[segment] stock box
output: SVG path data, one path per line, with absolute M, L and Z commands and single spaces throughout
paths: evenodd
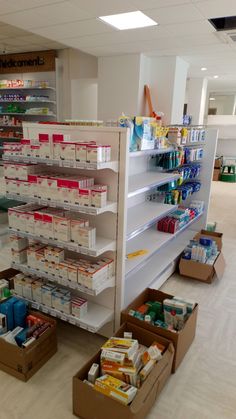
M 175 353 L 173 363 L 172 372 L 174 373 L 177 369 L 181 363 L 193 340 L 195 336 L 196 330 L 197 319 L 198 309 L 198 304 L 196 304 L 194 310 L 185 323 L 183 329 L 177 332 L 173 332 L 157 326 L 153 325 L 129 315 L 129 311 L 138 309 L 142 305 L 148 301 L 157 301 L 162 302 L 166 299 L 172 299 L 174 296 L 154 289 L 147 288 L 121 313 L 121 322 L 127 321 L 137 325 L 147 331 L 147 330 L 152 332 L 167 339 L 173 343 L 175 349 Z
M 56 353 L 57 349 L 56 321 L 38 312 L 30 311 L 29 313 L 37 316 L 50 323 L 51 323 L 52 327 L 44 332 L 33 344 L 26 348 L 21 348 L 9 343 L 2 339 L 0 339 L 0 370 L 12 375 L 21 380 L 26 382 Z
M 153 405 L 164 386 L 171 373 L 174 352 L 174 348 L 171 342 L 160 336 L 134 324 L 126 321 L 117 332 L 115 336 L 123 337 L 125 331 L 132 333 L 134 339 L 138 339 L 139 343 L 149 346 L 155 341 L 157 341 L 164 345 L 166 349 L 161 360 L 156 364 L 134 398 L 130 405 L 126 406 L 115 400 L 95 390 L 82 381 L 87 378 L 88 372 L 93 363 L 99 363 L 100 359 L 100 351 L 89 360 L 79 371 L 73 378 L 73 413 L 81 419 L 118 419 L 122 418 L 129 419 L 144 419 Z

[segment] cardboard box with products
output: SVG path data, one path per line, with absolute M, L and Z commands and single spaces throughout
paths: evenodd
M 215 278 L 222 279 L 224 273 L 225 267 L 225 261 L 224 257 L 222 253 L 222 249 L 223 241 L 222 243 L 223 234 L 218 232 L 210 232 L 206 230 L 202 230 L 194 236 L 194 239 L 198 240 L 201 238 L 210 239 L 216 242 L 219 252 L 213 264 L 202 263 L 198 261 L 189 260 L 182 258 L 180 259 L 179 268 L 179 273 L 185 277 L 196 279 L 202 282 L 210 284 L 214 281 Z
M 175 353 L 173 363 L 172 372 L 174 373 L 177 369 L 181 363 L 191 344 L 194 339 L 196 331 L 197 318 L 198 310 L 198 304 L 196 304 L 192 312 L 184 324 L 183 328 L 178 331 L 172 331 L 152 324 L 130 315 L 129 312 L 132 310 L 136 310 L 147 302 L 150 301 L 163 303 L 164 300 L 174 298 L 174 296 L 154 289 L 147 288 L 121 313 L 121 322 L 127 321 L 141 327 L 146 331 L 150 331 L 156 334 L 156 336 L 161 336 L 167 339 L 173 343 L 175 349 Z
M 99 364 L 101 352 L 100 351 L 87 362 L 73 378 L 73 413 L 77 416 L 84 419 L 102 419 L 112 417 L 112 419 L 118 419 L 122 418 L 131 419 L 144 419 L 159 395 L 171 373 L 174 351 L 173 344 L 166 339 L 131 323 L 127 322 L 122 325 L 114 336 L 123 337 L 125 332 L 132 332 L 132 339 L 137 339 L 140 343 L 146 346 L 151 346 L 155 340 L 166 347 L 161 360 L 157 362 L 137 393 L 133 400 L 129 405 L 125 405 L 97 391 L 90 385 L 82 381 L 87 380 L 89 371 L 94 363 Z
M 33 343 L 29 347 L 21 348 L 8 342 L 3 339 L 0 339 L 0 369 L 5 372 L 23 381 L 28 381 L 57 351 L 56 321 L 42 314 L 31 311 L 29 313 L 35 315 L 45 321 L 51 323 L 51 327 L 47 330 Z

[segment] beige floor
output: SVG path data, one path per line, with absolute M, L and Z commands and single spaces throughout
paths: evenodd
M 224 232 L 224 254 L 227 261 L 227 267 L 223 280 L 212 285 L 206 285 L 194 281 L 182 279 L 175 275 L 167 281 L 163 289 L 172 293 L 196 300 L 200 306 L 197 333 L 196 339 L 176 374 L 172 375 L 168 383 L 147 419 L 236 419 L 236 399 L 235 395 L 236 373 L 236 285 L 235 281 L 236 255 L 236 184 L 226 184 L 213 182 L 212 203 L 209 217 L 209 221 L 217 221 L 219 230 Z M 72 376 L 80 367 L 96 350 L 102 342 L 102 338 L 88 333 L 69 325 L 61 323 L 58 328 L 59 344 L 59 352 L 27 383 L 22 383 L 8 375 L 0 372 L 0 392 L 1 398 L 0 419 L 42 419 L 69 419 L 73 417 L 71 412 L 72 382 Z M 0 252 L 1 268 L 8 265 L 8 251 L 6 248 Z

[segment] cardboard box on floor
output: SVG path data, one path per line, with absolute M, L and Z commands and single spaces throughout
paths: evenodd
M 225 261 L 222 252 L 221 252 L 223 244 L 222 239 L 224 234 L 217 232 L 210 232 L 206 230 L 202 230 L 193 237 L 198 240 L 202 237 L 214 240 L 217 244 L 218 248 L 220 252 L 214 264 L 215 265 L 210 265 L 198 262 L 192 260 L 188 260 L 181 258 L 179 265 L 179 271 L 182 276 L 189 278 L 196 279 L 203 282 L 211 284 L 214 280 L 216 276 L 220 280 L 223 276 L 225 268 Z
M 222 252 L 220 252 L 214 264 L 210 265 L 198 262 L 192 260 L 188 260 L 181 258 L 179 265 L 179 273 L 187 279 L 189 278 L 194 279 L 210 284 L 214 281 L 215 278 L 222 279 L 224 273 L 225 267 L 225 261 Z
M 192 313 L 188 319 L 185 323 L 184 328 L 180 331 L 176 332 L 172 332 L 168 330 L 153 325 L 129 315 L 129 311 L 138 309 L 142 305 L 148 301 L 157 301 L 162 302 L 166 299 L 172 299 L 174 296 L 154 289 L 147 288 L 121 313 L 121 322 L 127 321 L 137 325 L 145 330 L 149 331 L 165 338 L 172 342 L 175 348 L 175 352 L 172 369 L 173 374 L 177 369 L 181 363 L 193 340 L 195 336 L 198 310 L 198 305 L 197 303 Z
M 30 314 L 36 315 L 41 318 L 51 323 L 52 327 L 49 329 L 31 345 L 27 348 L 21 348 L 9 343 L 2 339 L 0 339 L 0 370 L 1 370 L 23 381 L 27 381 L 56 353 L 57 349 L 56 321 L 38 312 L 30 311 Z
M 215 158 L 214 168 L 216 169 L 220 169 L 222 167 L 223 161 L 222 157 L 217 157 L 219 158 Z
M 201 237 L 211 239 L 215 241 L 218 247 L 218 251 L 219 249 L 221 252 L 223 245 L 223 233 L 217 232 L 211 232 L 207 230 L 202 229 L 201 231 L 197 233 L 194 237 L 194 239 L 199 240 Z
M 215 168 L 213 172 L 213 175 L 212 180 L 215 181 L 219 181 L 220 179 L 221 169 Z
M 133 401 L 130 405 L 126 406 L 115 400 L 105 395 L 98 392 L 82 381 L 87 378 L 88 372 L 93 363 L 99 363 L 100 359 L 100 351 L 87 362 L 73 378 L 73 413 L 81 419 L 144 419 L 153 405 L 165 384 L 171 373 L 174 351 L 172 343 L 164 338 L 131 323 L 127 322 L 122 325 L 115 335 L 123 338 L 124 331 L 132 332 L 134 339 L 138 339 L 139 343 L 149 346 L 155 341 L 165 345 L 166 349 L 161 360 L 156 364 L 147 378 L 138 391 Z

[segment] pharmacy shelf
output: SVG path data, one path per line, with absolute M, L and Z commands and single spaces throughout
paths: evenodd
M 0 128 L 6 128 L 21 129 L 22 130 L 23 129 L 22 125 L 0 125 Z
M 48 114 L 36 113 L 38 114 L 34 113 L 12 113 L 2 112 L 1 111 L 0 116 L 3 115 L 10 115 L 14 116 L 12 115 L 25 116 L 35 116 L 39 117 L 37 116 L 50 117 L 56 117 L 56 115 L 52 113 L 53 114 Z
M 165 173 L 154 171 L 150 171 L 146 172 L 135 175 L 130 176 L 129 179 L 128 194 L 128 198 L 130 198 L 142 193 L 150 190 L 154 188 L 162 185 L 176 180 L 179 179 L 180 175 L 179 174 L 169 173 L 165 172 Z
M 150 258 L 177 237 L 181 235 L 184 231 L 189 230 L 192 225 L 202 217 L 203 213 L 199 213 L 196 217 L 183 227 L 174 234 L 167 233 L 159 231 L 154 227 L 147 230 L 141 234 L 137 237 L 131 240 L 127 243 L 126 254 L 130 254 L 139 250 L 147 250 L 146 254 L 136 257 L 132 259 L 127 259 L 125 265 L 125 275 L 127 276 L 135 274 L 139 269 L 147 263 Z
M 86 287 L 75 282 L 64 279 L 54 275 L 31 268 L 30 268 L 25 264 L 21 264 L 13 262 L 12 263 L 12 268 L 13 268 L 22 272 L 27 275 L 30 275 L 39 278 L 45 279 L 52 282 L 62 285 L 73 290 L 79 291 L 82 293 L 93 296 L 97 296 L 98 295 L 105 290 L 109 288 L 111 288 L 115 286 L 115 277 L 106 280 L 101 283 L 100 286 L 93 290 Z
M 129 152 L 129 157 L 133 158 L 136 157 L 140 157 L 152 155 L 155 155 L 168 153 L 173 151 L 175 149 L 172 147 L 168 147 L 170 148 L 156 149 L 141 150 L 139 151 Z
M 179 147 L 184 147 L 197 146 L 201 146 L 201 147 L 207 144 L 206 143 L 205 141 L 202 142 L 188 142 L 184 144 L 180 144 Z
M 55 91 L 56 89 L 53 87 L 3 87 L 5 88 L 0 88 L 0 91 L 9 90 L 18 90 L 16 91 L 25 90 L 51 90 Z
M 117 203 L 108 201 L 106 206 L 102 207 L 103 208 L 87 207 L 78 205 L 74 205 L 63 203 L 58 201 L 54 201 L 45 199 L 40 199 L 35 197 L 23 196 L 15 194 L 7 193 L 6 194 L 6 198 L 13 200 L 17 200 L 26 203 L 36 203 L 40 205 L 46 205 L 49 207 L 57 208 L 71 211 L 78 212 L 91 215 L 98 215 L 107 212 L 117 213 Z
M 67 314 L 53 308 L 45 306 L 45 305 L 25 298 L 16 294 L 15 295 L 19 298 L 24 300 L 30 303 L 31 307 L 37 310 L 39 310 L 46 314 L 48 314 L 54 317 L 62 320 L 76 326 L 89 331 L 93 333 L 97 333 L 105 324 L 113 320 L 114 316 L 114 312 L 112 310 L 100 305 L 88 301 L 88 312 L 80 319 L 72 315 Z
M 20 156 L 3 156 L 3 160 L 8 161 L 28 163 L 34 163 L 45 164 L 51 166 L 56 166 L 68 168 L 74 168 L 88 170 L 96 170 L 109 169 L 118 172 L 118 163 L 117 161 L 113 161 L 100 163 L 96 163 L 78 162 L 72 160 L 68 161 L 64 160 L 45 159 L 41 158 Z
M 25 103 L 31 104 L 34 103 L 49 103 L 56 104 L 56 101 L 50 100 L 45 99 L 47 100 L 40 99 L 42 100 L 0 100 L 0 103 L 20 103 L 18 104 Z
M 171 205 L 154 202 L 147 201 L 143 203 L 135 206 L 128 209 L 127 222 L 127 233 L 126 240 L 129 240 L 135 237 L 149 228 L 160 219 L 177 209 L 178 205 Z
M 116 241 L 101 237 L 96 237 L 96 246 L 90 249 L 83 247 L 71 242 L 60 242 L 56 240 L 50 239 L 43 237 L 37 236 L 33 234 L 24 232 L 9 228 L 9 232 L 20 237 L 23 237 L 49 245 L 55 246 L 61 248 L 66 249 L 73 252 L 86 255 L 93 257 L 97 257 L 108 251 L 116 251 Z

